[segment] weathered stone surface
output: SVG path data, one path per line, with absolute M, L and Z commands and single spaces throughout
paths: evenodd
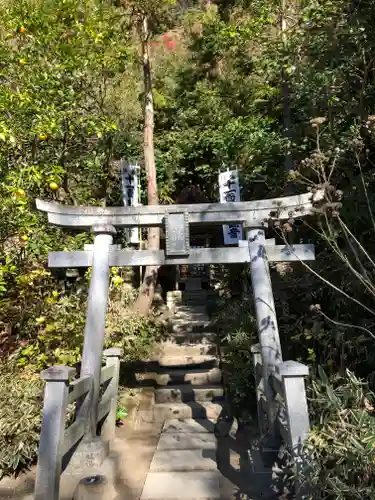
M 175 333 L 170 336 L 169 340 L 174 343 L 178 345 L 185 344 L 217 344 L 217 334 L 208 332 L 196 332 L 198 333 L 192 332 L 189 333 L 183 332 L 179 333 Z
M 217 468 L 215 450 L 210 449 L 206 450 L 200 449 L 186 449 L 180 450 L 157 450 L 153 458 L 150 468 L 150 472 L 179 471 L 210 470 L 216 470 Z
M 108 445 L 102 441 L 98 436 L 95 440 L 87 442 L 83 441 L 80 443 L 69 462 L 66 473 L 76 474 L 86 469 L 93 468 L 99 468 L 103 463 L 108 453 Z
M 191 385 L 180 385 L 178 386 L 171 386 L 159 388 L 155 391 L 155 403 L 184 402 L 194 401 L 199 402 L 205 402 L 221 400 L 225 394 L 222 386 L 207 386 L 199 387 Z
M 189 433 L 187 434 L 196 433 L 213 433 L 215 424 L 214 421 L 207 419 L 187 419 L 183 420 L 175 419 L 169 419 L 165 421 L 163 428 L 163 433 Z
M 142 493 L 141 500 L 213 500 L 220 499 L 220 494 L 219 475 L 218 471 L 196 471 L 192 472 L 156 473 L 149 473 Z
M 195 365 L 197 367 L 212 367 L 217 366 L 218 362 L 216 356 L 204 355 L 198 355 L 194 356 L 186 355 L 182 355 L 178 356 L 176 355 L 174 356 L 164 356 L 159 359 L 160 366 L 168 367 L 178 367 L 191 366 Z
M 216 439 L 214 435 L 208 432 L 202 433 L 167 433 L 169 432 L 161 434 L 157 450 L 216 450 Z
M 168 404 L 158 404 L 154 406 L 154 413 L 153 415 L 154 421 L 159 421 L 163 422 L 168 419 L 174 418 L 183 419 L 197 418 L 198 419 L 217 419 L 222 410 L 222 406 L 220 404 L 212 403 L 196 403 L 194 402 L 189 404 L 182 403 Z
M 106 478 L 100 476 L 94 477 L 85 478 L 81 480 L 76 490 L 74 495 L 73 500 L 116 500 L 117 492 L 114 487 Z
M 184 356 L 189 356 L 193 357 L 203 355 L 217 355 L 217 345 L 201 344 L 181 345 L 171 342 L 164 342 L 159 344 L 156 355 L 151 359 L 158 359 L 167 357 Z
M 176 369 L 172 368 L 170 369 L 165 369 L 161 372 L 152 372 L 144 374 L 136 374 L 137 381 L 141 381 L 145 385 L 149 385 L 156 384 L 160 386 L 166 386 L 169 384 L 180 384 L 185 383 L 193 385 L 218 384 L 221 382 L 222 376 L 220 368 L 214 368 L 205 370 L 197 369 Z

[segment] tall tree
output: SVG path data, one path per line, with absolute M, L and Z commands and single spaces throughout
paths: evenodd
M 130 8 L 133 19 L 135 18 L 141 45 L 143 72 L 144 97 L 143 104 L 144 156 L 144 166 L 147 179 L 147 200 L 149 205 L 158 205 L 157 175 L 155 161 L 154 138 L 154 107 L 152 77 L 150 50 L 150 43 L 153 36 L 161 33 L 172 27 L 177 15 L 182 13 L 184 8 L 178 5 L 175 0 L 166 0 L 156 3 L 151 0 L 136 0 L 132 2 L 123 4 L 126 9 Z M 138 299 L 135 304 L 135 310 L 141 314 L 147 314 L 151 307 L 157 282 L 158 266 L 148 266 L 145 271 L 143 282 Z M 158 250 L 160 246 L 160 228 L 148 228 L 148 248 L 152 250 Z
M 141 41 L 143 65 L 144 99 L 144 164 L 147 180 L 147 199 L 149 205 L 158 205 L 158 197 L 157 180 L 155 162 L 154 137 L 154 109 L 153 96 L 152 77 L 150 55 L 150 38 L 149 21 L 147 13 L 143 12 L 139 21 L 139 32 Z M 135 305 L 136 309 L 140 314 L 144 314 L 148 312 L 151 306 L 157 281 L 158 266 L 148 266 L 146 268 L 143 282 L 138 299 Z M 148 233 L 148 249 L 153 250 L 158 250 L 160 246 L 160 228 L 149 228 Z

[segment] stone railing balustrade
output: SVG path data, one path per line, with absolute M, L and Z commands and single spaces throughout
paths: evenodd
M 90 393 L 93 389 L 93 377 L 88 375 L 72 381 L 75 374 L 75 369 L 67 366 L 53 366 L 41 372 L 41 378 L 46 382 L 44 396 L 43 414 L 38 456 L 34 496 L 34 500 L 59 500 L 60 482 L 63 459 L 84 437 L 87 425 L 86 406 Z M 104 442 L 110 442 L 114 437 L 115 433 L 120 361 L 122 351 L 118 348 L 109 348 L 103 354 L 106 359 L 106 365 L 101 370 L 100 385 L 103 392 L 97 408 L 97 423 L 102 422 L 100 436 Z M 73 422 L 66 428 L 67 415 L 69 406 L 76 402 L 77 404 Z
M 296 499 L 301 498 L 301 492 L 298 478 L 300 470 L 304 466 L 303 443 L 310 433 L 310 425 L 305 385 L 305 378 L 310 374 L 307 365 L 294 361 L 284 361 L 277 365 L 274 372 L 270 375 L 268 383 L 272 387 L 274 399 L 278 408 L 277 417 L 275 421 L 276 427 L 275 431 L 282 439 L 287 446 L 294 462 L 296 475 Z M 252 348 L 253 361 L 256 383 L 258 418 L 261 435 L 265 435 L 270 430 L 267 418 L 267 403 L 263 389 L 264 383 L 262 376 L 262 358 L 260 344 L 255 344 Z

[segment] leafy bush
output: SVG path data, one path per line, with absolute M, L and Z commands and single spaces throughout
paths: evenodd
M 308 467 L 304 472 L 304 480 L 320 492 L 320 498 L 330 500 L 372 500 L 375 496 L 375 437 L 374 433 L 375 417 L 375 409 L 372 405 L 373 394 L 368 391 L 367 385 L 357 378 L 348 370 L 345 377 L 338 377 L 329 381 L 324 372 L 320 369 L 320 379 L 313 381 L 310 406 L 312 411 L 311 415 L 313 428 L 305 447 Z
M 3 354 L 13 359 L 20 366 L 28 366 L 29 370 L 39 371 L 47 366 L 54 364 L 64 364 L 73 365 L 80 359 L 85 317 L 85 305 L 87 293 L 87 283 L 83 282 L 79 293 L 71 293 L 56 282 L 51 273 L 40 266 L 30 264 L 22 269 L 18 269 L 18 276 L 7 283 L 8 293 L 1 302 L 0 321 L 7 341 L 5 345 Z
M 232 408 L 237 415 L 243 419 L 248 419 L 249 415 L 252 411 L 255 400 L 255 383 L 251 350 L 251 346 L 256 343 L 255 324 L 254 315 L 252 309 L 252 305 L 250 301 L 237 300 L 223 300 L 219 306 L 215 318 L 216 327 L 221 339 L 221 347 L 224 364 L 223 369 L 231 400 Z
M 0 365 L 0 385 L 2 389 L 0 393 L 0 478 L 28 468 L 35 461 L 40 431 L 42 408 L 42 383 L 39 377 L 27 371 L 15 371 L 14 367 L 7 364 Z
M 155 315 L 141 316 L 134 313 L 130 307 L 136 295 L 134 290 L 127 287 L 120 287 L 112 295 L 113 299 L 110 303 L 107 320 L 107 326 L 106 331 L 107 333 L 106 346 L 120 346 L 123 350 L 123 360 L 127 362 L 146 358 L 157 339 L 161 338 L 166 331 L 166 326 Z

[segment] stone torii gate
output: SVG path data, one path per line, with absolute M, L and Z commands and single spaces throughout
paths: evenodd
M 129 207 L 76 207 L 36 200 L 37 209 L 48 213 L 49 222 L 59 226 L 92 230 L 95 236 L 93 245 L 87 245 L 83 251 L 49 253 L 49 266 L 53 268 L 72 268 L 92 266 L 92 276 L 90 285 L 81 369 L 81 376 L 92 375 L 94 382 L 87 417 L 86 440 L 95 439 L 100 385 L 100 377 L 109 285 L 109 270 L 111 266 L 129 266 L 249 263 L 250 267 L 260 347 L 263 360 L 262 371 L 268 418 L 271 427 L 276 418 L 277 408 L 269 380 L 276 366 L 283 362 L 268 262 L 314 260 L 314 246 L 310 244 L 286 245 L 276 245 L 274 239 L 265 239 L 265 229 L 269 221 L 303 217 L 313 212 L 313 203 L 323 198 L 323 192 L 318 192 L 267 200 L 219 204 L 168 205 Z M 243 224 L 248 239 L 240 242 L 238 247 L 191 249 L 189 243 L 189 225 L 208 224 Z M 116 233 L 116 228 L 148 227 L 164 225 L 166 237 L 166 251 L 121 249 L 119 245 L 113 245 L 113 237 Z

